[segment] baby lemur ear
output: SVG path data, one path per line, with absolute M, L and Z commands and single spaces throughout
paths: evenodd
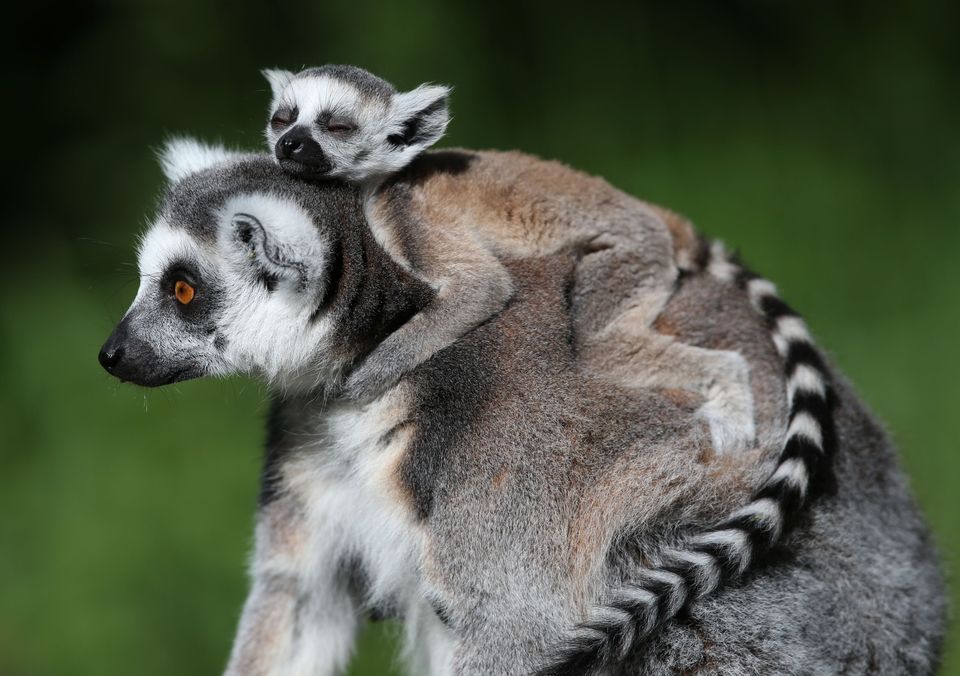
M 450 120 L 448 105 L 448 98 L 451 88 L 439 85 L 424 84 L 411 91 L 399 93 L 394 96 L 392 114 L 397 131 L 388 137 L 388 141 L 398 148 L 411 150 L 418 153 L 433 145 L 442 137 Z
M 262 69 L 261 73 L 269 83 L 271 87 L 273 101 L 276 102 L 285 88 L 295 76 L 295 73 L 287 70 L 277 69 Z
M 175 137 L 167 140 L 158 153 L 158 157 L 165 177 L 172 183 L 176 182 L 189 175 L 235 158 L 242 157 L 244 153 L 230 150 L 221 145 L 210 145 L 188 137 Z

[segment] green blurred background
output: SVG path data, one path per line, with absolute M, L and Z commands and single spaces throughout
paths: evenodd
M 960 7 L 955 3 L 857 3 L 679 2 L 623 8 L 597 0 L 566 9 L 555 1 L 508 5 L 417 0 L 400 3 L 286 3 L 282 8 L 169 0 L 155 3 L 35 3 L 29 8 L 7 9 L 6 114 L 10 115 L 2 267 L 7 273 L 0 304 L 0 674 L 213 674 L 223 666 L 245 590 L 265 404 L 262 388 L 248 381 L 196 382 L 150 393 L 112 381 L 98 366 L 95 352 L 136 291 L 134 244 L 162 184 L 152 152 L 168 133 L 184 132 L 258 149 L 268 96 L 258 69 L 344 62 L 362 64 L 407 89 L 426 79 L 456 85 L 448 145 L 525 149 L 600 174 L 626 190 L 685 212 L 705 231 L 739 247 L 752 266 L 775 280 L 897 438 L 919 499 L 935 529 L 949 569 L 960 557 L 958 470 L 960 239 Z M 390 668 L 394 627 L 379 625 L 365 633 L 352 674 L 383 673 Z M 960 674 L 960 638 L 953 632 L 942 673 Z

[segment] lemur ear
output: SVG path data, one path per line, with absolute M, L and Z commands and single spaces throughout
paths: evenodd
M 245 270 L 271 290 L 279 288 L 299 293 L 322 286 L 329 275 L 328 264 L 330 249 L 328 241 L 317 227 L 312 217 L 296 203 L 267 194 L 251 194 L 230 201 L 224 206 L 225 214 L 229 214 L 229 228 L 221 231 L 232 243 L 224 242 L 234 252 L 234 260 L 239 269 Z
M 158 153 L 158 157 L 165 177 L 172 183 L 176 182 L 189 175 L 235 158 L 241 157 L 244 153 L 230 150 L 220 145 L 210 145 L 188 137 L 176 137 L 167 140 L 164 145 Z
M 448 98 L 451 88 L 447 86 L 424 84 L 411 91 L 396 94 L 393 103 L 393 117 L 398 130 L 387 139 L 394 145 L 403 148 L 412 148 L 419 152 L 433 145 L 442 137 L 450 120 L 448 105 Z
M 269 83 L 271 87 L 273 101 L 276 101 L 284 89 L 290 82 L 295 77 L 295 73 L 287 70 L 277 69 L 262 69 L 261 73 Z
M 308 279 L 306 266 L 301 262 L 292 258 L 281 244 L 269 236 L 259 219 L 248 213 L 238 213 L 233 215 L 231 223 L 235 240 L 254 267 L 256 276 L 271 288 L 281 280 L 294 281 L 299 289 L 306 286 Z

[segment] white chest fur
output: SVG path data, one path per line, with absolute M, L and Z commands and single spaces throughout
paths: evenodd
M 408 447 L 414 427 L 402 424 L 408 415 L 405 397 L 399 390 L 366 406 L 336 404 L 326 409 L 314 433 L 305 435 L 305 443 L 283 467 L 284 487 L 302 510 L 299 530 L 302 546 L 301 575 L 321 589 L 338 581 L 346 566 L 356 566 L 363 579 L 366 606 L 395 608 L 403 618 L 407 659 L 416 673 L 448 674 L 452 650 L 452 634 L 438 619 L 429 602 L 430 592 L 421 572 L 426 532 L 417 522 L 397 479 L 398 466 Z

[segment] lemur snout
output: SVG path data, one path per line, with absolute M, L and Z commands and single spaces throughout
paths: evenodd
M 325 171 L 329 169 L 329 162 L 322 148 L 311 136 L 309 129 L 298 125 L 282 136 L 277 142 L 275 149 L 277 160 L 291 160 L 307 166 L 316 171 Z
M 193 364 L 162 358 L 149 343 L 139 338 L 132 332 L 128 319 L 123 319 L 101 348 L 98 357 L 99 363 L 111 375 L 122 381 L 148 387 L 154 387 L 184 380 L 201 375 L 201 370 Z

